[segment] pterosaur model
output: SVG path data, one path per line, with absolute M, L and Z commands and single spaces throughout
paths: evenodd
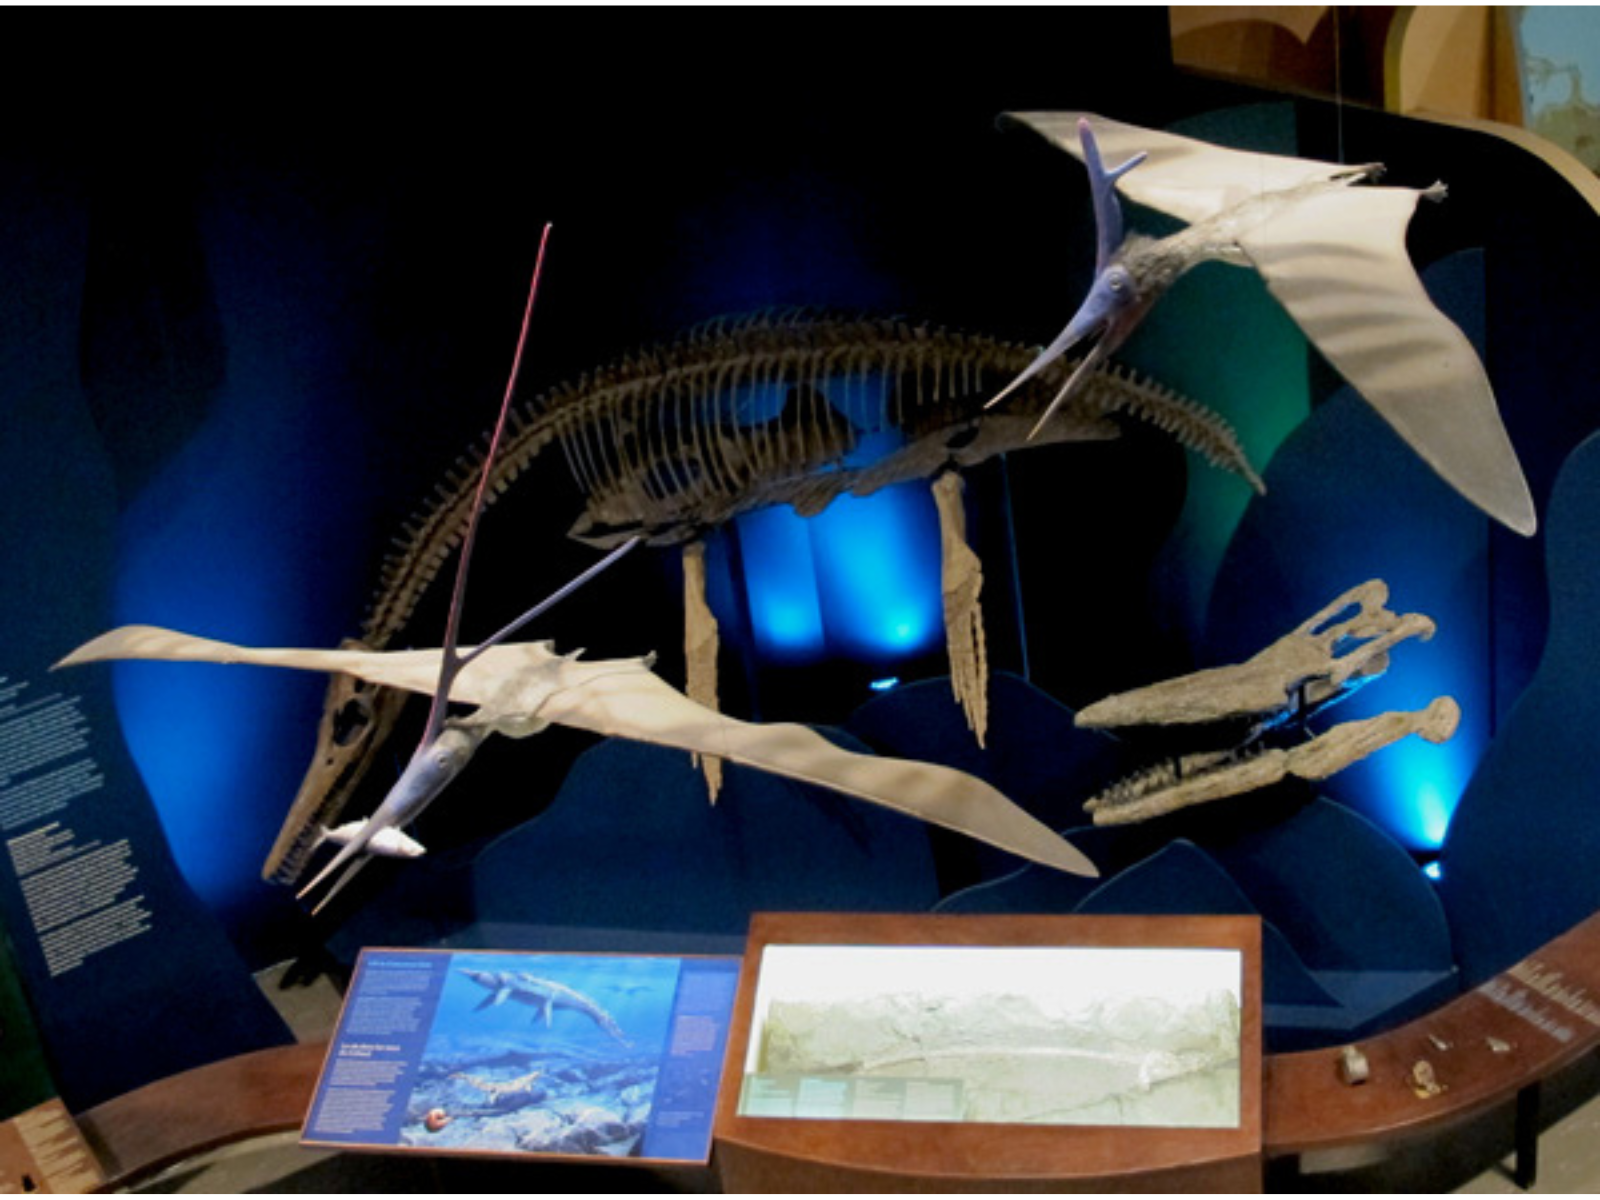
M 1213 259 L 1253 268 L 1318 350 L 1444 480 L 1490 516 L 1525 536 L 1537 528 L 1533 502 L 1484 369 L 1468 338 L 1431 302 L 1406 252 L 1406 231 L 1419 198 L 1442 199 L 1445 189 L 1360 186 L 1381 174 L 1378 165 L 1354 166 L 1239 151 L 1078 113 L 1024 113 L 1011 115 L 1087 164 L 1097 228 L 1096 276 L 1086 298 L 1058 337 L 996 398 L 997 402 L 1086 339 L 1099 338 L 1054 402 L 1065 403 L 1086 372 L 1123 342 L 1170 285 L 1198 263 Z M 1124 234 L 1118 190 L 1130 199 L 1187 222 L 1187 228 L 1162 239 Z
M 451 717 L 436 745 L 437 770 L 458 769 L 487 734 L 526 737 L 554 724 L 706 754 L 854 796 L 975 837 L 1022 857 L 1080 875 L 1099 874 L 1081 853 L 980 779 L 939 765 L 844 751 L 805 725 L 760 725 L 727 717 L 696 704 L 651 672 L 647 658 L 584 662 L 576 655 L 555 654 L 548 643 L 519 642 L 489 647 L 459 672 L 450 691 L 451 702 L 478 706 L 469 716 Z M 254 649 L 137 624 L 103 634 L 63 659 L 59 666 L 126 658 L 187 662 L 236 663 L 341 672 L 384 686 L 431 696 L 438 682 L 440 650 L 389 651 Z M 416 818 L 418 809 L 386 814 L 381 806 L 362 847 L 367 853 L 412 857 L 420 851 L 378 833 Z

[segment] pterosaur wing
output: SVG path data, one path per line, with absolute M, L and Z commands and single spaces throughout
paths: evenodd
M 1239 243 L 1274 295 L 1317 348 L 1427 464 L 1470 501 L 1520 534 L 1532 535 L 1537 524 L 1533 501 L 1478 354 L 1463 332 L 1433 304 L 1411 264 L 1404 241 L 1419 193 L 1408 189 L 1352 187 L 1311 195 L 1240 235 Z
M 1084 855 L 989 785 L 972 776 L 937 764 L 843 751 L 806 726 L 791 724 L 749 724 L 715 713 L 691 701 L 654 674 L 642 671 L 599 674 L 577 686 L 554 693 L 540 711 L 544 718 L 567 725 L 716 756 L 799 781 L 820 785 L 971 836 L 1010 852 L 1073 874 L 1093 876 L 1099 873 Z
M 1191 223 L 1203 221 L 1258 195 L 1347 174 L 1351 168 L 1339 164 L 1220 147 L 1175 134 L 1147 129 L 1082 112 L 1026 112 L 1007 114 L 1007 118 L 1025 124 L 1082 162 L 1084 158 L 1077 127 L 1080 119 L 1089 119 L 1104 161 L 1115 165 L 1143 152 L 1146 160 L 1116 182 L 1119 191 L 1130 200 Z
M 178 661 L 267 666 L 349 674 L 378 684 L 431 695 L 437 682 L 441 651 L 428 649 L 380 654 L 362 651 L 302 649 L 251 648 L 148 625 L 127 625 L 97 636 L 55 664 L 55 669 L 93 662 L 120 660 Z
M 461 671 L 451 690 L 452 701 L 480 706 L 470 720 L 516 736 L 548 722 L 711 755 L 803 782 L 820 785 L 971 836 L 1014 854 L 1072 873 L 1093 877 L 1099 873 L 1083 854 L 982 780 L 941 765 L 847 752 L 802 725 L 752 725 L 714 712 L 688 699 L 649 671 L 643 659 L 587 662 L 553 653 L 546 642 L 495 645 Z M 104 634 L 67 656 L 58 666 L 125 658 L 266 665 L 346 673 L 381 684 L 431 695 L 437 680 L 440 651 L 371 652 L 247 648 L 148 626 L 129 626 Z

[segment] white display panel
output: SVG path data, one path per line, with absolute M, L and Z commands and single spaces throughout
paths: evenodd
M 1152 948 L 768 945 L 763 952 L 739 1107 L 741 1117 L 1236 1128 L 1240 1125 L 1240 1039 L 1243 957 L 1236 949 Z

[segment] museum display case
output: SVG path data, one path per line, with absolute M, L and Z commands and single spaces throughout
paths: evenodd
M 557 81 L 464 70 L 459 92 L 315 62 L 310 90 L 264 118 L 228 102 L 161 122 L 137 102 L 82 140 L 39 126 L 0 150 L 6 260 L 0 712 L 0 1184 L 128 1187 L 245 1137 L 300 1137 L 318 1171 L 423 1170 L 440 1189 L 537 1172 L 618 1190 L 1287 1190 L 1364 1152 L 1395 1158 L 1480 1118 L 1531 1180 L 1548 1089 L 1600 1041 L 1592 728 L 1600 399 L 1589 341 L 1600 247 L 1600 184 L 1543 134 L 1582 123 L 1582 66 L 1560 63 L 1526 15 L 1262 10 L 1271 38 L 1246 37 L 1233 10 L 1028 12 L 972 23 L 925 14 L 939 88 L 889 35 L 795 20 L 784 62 L 824 62 L 835 85 L 697 45 L 671 66 L 632 36 L 612 43 L 614 90 L 579 102 Z M 256 978 L 271 965 L 343 1002 L 309 1038 Z M 1482 67 L 1446 119 L 1439 45 Z M 397 84 L 369 109 L 364 75 Z

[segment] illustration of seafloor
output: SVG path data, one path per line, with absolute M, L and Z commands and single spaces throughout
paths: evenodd
M 404 1145 L 442 1149 L 627 1157 L 638 1153 L 649 1122 L 678 976 L 678 961 L 671 959 L 615 959 L 555 955 L 547 956 L 458 956 L 452 967 L 409 1101 L 401 1138 Z M 541 1009 L 511 1000 L 495 1003 L 491 994 L 465 974 L 463 969 L 521 972 L 565 985 L 605 1010 L 626 1037 L 621 1041 L 584 1013 L 567 1008 L 553 1008 L 547 1022 Z

